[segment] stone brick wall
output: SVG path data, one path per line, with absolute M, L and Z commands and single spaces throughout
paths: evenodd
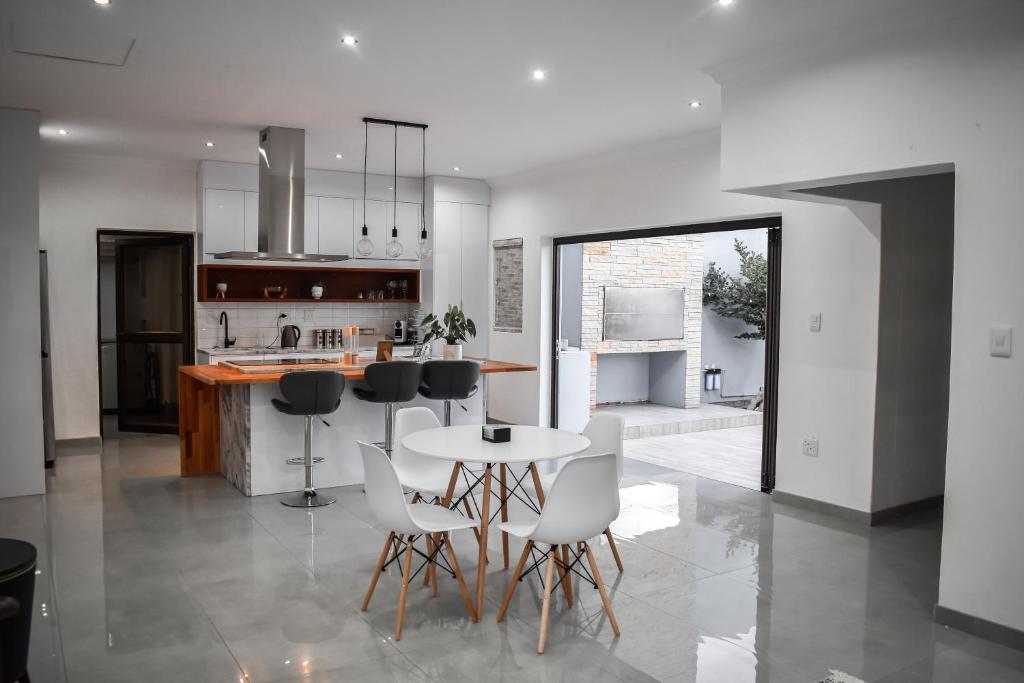
M 581 347 L 596 354 L 611 353 L 640 353 L 662 351 L 686 351 L 685 406 L 689 408 L 700 406 L 702 293 L 704 238 L 702 234 L 694 234 L 630 240 L 585 243 L 583 247 L 582 282 L 582 324 Z M 685 294 L 685 327 L 683 340 L 631 341 L 603 340 L 603 299 L 605 286 L 670 287 L 684 288 Z M 595 356 L 591 369 L 591 408 L 595 407 L 597 392 L 597 365 Z
M 499 240 L 493 241 L 494 261 L 494 290 L 495 294 L 493 331 L 522 333 L 523 273 L 523 238 L 514 239 Z

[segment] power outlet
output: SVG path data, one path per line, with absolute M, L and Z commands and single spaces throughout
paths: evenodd
M 819 443 L 817 437 L 807 437 L 802 440 L 802 454 L 809 457 L 818 457 L 819 453 Z
M 303 314 L 303 318 L 304 322 L 311 322 L 315 320 L 315 311 L 312 309 L 304 309 Z

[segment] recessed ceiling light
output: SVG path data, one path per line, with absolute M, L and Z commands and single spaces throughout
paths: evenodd
M 354 46 L 359 42 L 354 36 L 348 35 L 344 35 L 342 39 L 342 43 L 347 46 Z
M 733 4 L 733 0 L 718 0 L 719 5 L 722 6 L 728 6 L 732 4 Z
M 535 69 L 532 73 L 532 79 L 539 81 L 546 79 L 546 72 L 541 69 Z
M 93 0 L 96 5 L 103 6 L 108 6 L 111 4 L 111 0 Z
M 689 102 L 689 107 L 694 109 L 699 108 L 703 105 L 700 101 L 695 100 Z
M 454 172 L 458 172 L 460 171 L 460 167 L 456 166 L 452 168 Z
M 340 153 L 335 154 L 335 156 L 336 159 L 342 159 L 343 157 L 344 156 Z
M 66 136 L 69 134 L 68 130 L 62 128 L 57 130 L 58 135 L 62 136 Z
M 211 141 L 207 141 L 204 145 L 208 148 L 213 148 L 215 145 L 215 143 Z

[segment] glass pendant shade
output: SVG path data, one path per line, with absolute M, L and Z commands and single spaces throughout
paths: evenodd
M 421 259 L 428 259 L 432 253 L 432 248 L 425 229 L 421 231 L 417 246 L 417 256 Z
M 369 239 L 368 234 L 368 229 L 365 224 L 362 228 L 362 238 L 357 242 L 356 247 L 357 253 L 361 256 L 365 257 L 369 256 L 373 253 L 374 247 L 372 240 Z
M 386 255 L 390 258 L 397 258 L 401 256 L 403 252 L 403 246 L 398 239 L 397 227 L 393 227 L 391 239 L 387 242 L 385 247 Z

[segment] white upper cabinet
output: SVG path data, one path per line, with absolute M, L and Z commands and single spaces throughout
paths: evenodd
M 304 239 L 303 252 L 309 254 L 314 254 L 321 253 L 319 241 L 318 197 L 312 196 L 306 196 L 304 207 Z
M 387 225 L 387 209 L 385 201 L 377 200 L 366 200 L 366 225 L 368 229 L 368 237 L 373 243 L 373 251 L 369 256 L 363 257 L 355 251 L 355 246 L 362 237 L 361 230 L 364 223 L 363 214 L 363 200 L 355 200 L 354 205 L 353 248 L 352 258 L 361 258 L 385 259 L 385 244 L 390 232 Z
M 243 191 L 207 189 L 205 193 L 203 233 L 203 251 L 208 254 L 230 251 L 239 251 L 245 249 L 245 220 L 244 195 Z
M 259 205 L 258 192 L 244 191 L 244 251 L 254 252 L 258 251 L 258 215 Z
M 354 256 L 354 251 L 354 203 L 352 199 L 329 197 L 319 197 L 319 253 L 324 254 Z

